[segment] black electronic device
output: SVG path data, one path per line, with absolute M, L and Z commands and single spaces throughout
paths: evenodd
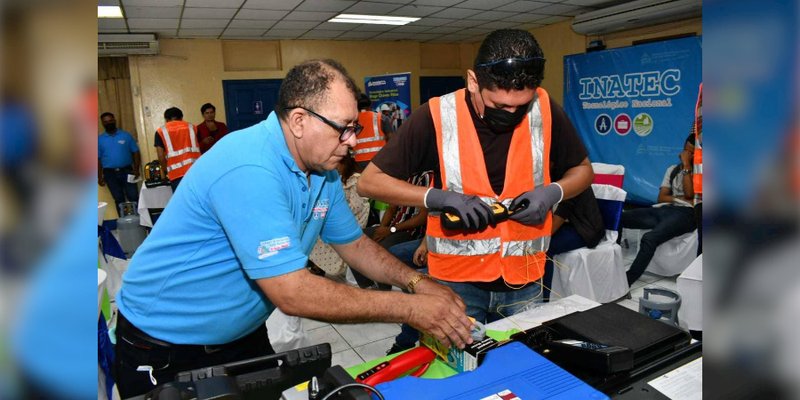
M 609 394 L 652 368 L 663 367 L 664 362 L 689 346 L 690 335 L 678 328 L 658 321 L 614 303 L 609 303 L 581 312 L 573 313 L 544 323 L 540 326 L 512 335 L 512 339 L 520 341 L 594 387 Z
M 445 212 L 441 213 L 441 223 L 443 228 L 447 230 L 464 230 L 466 229 L 460 216 Z M 502 203 L 493 203 L 491 206 L 495 224 L 507 220 L 509 215 L 507 208 Z
M 326 370 L 320 379 L 313 378 L 309 385 L 309 400 L 318 400 L 330 395 L 329 399 L 334 400 L 368 400 L 372 399 L 371 395 L 362 387 L 348 387 L 347 385 L 358 383 L 347 372 L 342 366 L 336 365 Z M 330 393 L 337 392 L 334 394 Z
M 159 186 L 169 185 L 169 180 L 162 169 L 160 162 L 157 159 L 146 164 L 144 168 L 145 180 L 144 184 L 148 188 Z
M 269 400 L 280 399 L 284 390 L 308 380 L 315 376 L 321 376 L 331 365 L 331 349 L 329 343 L 322 344 L 276 354 L 177 373 L 175 380 L 158 386 L 147 394 L 131 398 L 139 400 L 208 400 L 212 399 L 249 400 Z

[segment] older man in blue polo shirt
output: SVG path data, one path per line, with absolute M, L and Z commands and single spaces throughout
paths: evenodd
M 264 322 L 276 307 L 288 314 L 332 322 L 404 322 L 458 347 L 470 342 L 470 324 L 462 300 L 449 289 L 407 267 L 374 242 L 363 235 L 346 202 L 336 165 L 356 143 L 358 130 L 355 84 L 341 65 L 332 60 L 311 60 L 293 68 L 283 80 L 276 109 L 264 122 L 225 136 L 190 169 L 152 232 L 133 257 L 116 300 L 121 314 L 117 325 L 116 374 L 123 399 L 153 389 L 149 373 L 158 382 L 171 382 L 176 372 L 272 353 Z M 374 280 L 410 289 L 411 294 L 362 290 L 313 275 L 304 267 L 318 236 L 331 245 L 348 264 Z
M 101 121 L 105 130 L 98 138 L 98 183 L 101 187 L 107 184 L 118 210 L 120 204 L 126 201 L 138 202 L 138 192 L 136 184 L 128 182 L 128 174 L 139 178 L 140 153 L 136 142 L 130 133 L 117 128 L 114 114 L 106 112 L 101 115 Z

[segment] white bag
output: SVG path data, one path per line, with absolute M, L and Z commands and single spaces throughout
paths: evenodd
M 270 342 L 273 349 L 277 353 L 300 348 L 310 346 L 311 342 L 305 331 L 302 318 L 288 315 L 276 308 L 266 321 L 266 325 Z

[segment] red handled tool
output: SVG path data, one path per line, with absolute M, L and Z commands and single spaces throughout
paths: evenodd
M 417 377 L 421 376 L 435 359 L 436 355 L 431 349 L 423 346 L 419 346 L 390 360 L 382 362 L 370 369 L 360 374 L 356 378 L 357 382 L 369 385 L 374 386 L 380 383 L 393 380 L 411 371 L 414 371 L 409 375 Z

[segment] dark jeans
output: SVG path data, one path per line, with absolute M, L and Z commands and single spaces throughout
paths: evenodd
M 378 242 L 382 247 L 388 250 L 394 245 L 412 240 L 411 234 L 407 231 L 399 231 L 385 237 L 381 242 Z M 365 288 L 370 287 L 376 284 L 379 289 L 384 290 L 390 290 L 392 286 L 382 283 L 376 283 L 355 269 L 350 269 L 360 288 Z M 377 226 L 373 226 L 364 229 L 364 234 L 371 238 L 376 230 Z
M 124 167 L 122 168 L 103 168 L 103 177 L 114 200 L 119 212 L 119 204 L 123 203 L 127 201 L 132 202 L 138 202 L 138 192 L 136 183 L 127 183 L 127 175 L 133 173 L 132 167 Z
M 675 237 L 691 232 L 696 229 L 694 211 L 693 207 L 675 206 L 663 206 L 659 207 L 642 208 L 623 211 L 621 221 L 623 228 L 642 229 L 652 229 L 641 237 L 639 251 L 630 268 L 626 274 L 629 286 L 638 280 L 649 264 L 658 246 Z
M 167 343 L 151 337 L 134 326 L 120 312 L 116 330 L 117 342 L 115 350 L 114 372 L 120 395 L 123 399 L 144 394 L 155 388 L 150 380 L 148 372 L 137 371 L 138 366 L 150 365 L 153 369 L 153 375 L 158 385 L 174 381 L 176 374 L 180 372 L 262 356 L 274 354 L 268 336 L 266 326 L 263 324 L 253 332 L 231 343 L 213 346 L 193 345 L 178 345 Z
M 573 225 L 565 222 L 551 237 L 550 244 L 547 253 L 547 260 L 545 266 L 545 272 L 543 278 L 543 291 L 544 301 L 549 301 L 550 294 L 550 290 L 554 273 L 554 264 L 552 257 L 556 255 L 580 248 L 585 247 L 586 243 L 583 239 L 577 232 Z
M 397 244 L 389 248 L 389 252 L 411 268 L 417 269 L 423 272 L 427 272 L 426 265 L 418 266 L 413 263 L 413 257 L 414 253 L 419 246 L 422 239 L 417 239 Z M 420 336 L 418 331 L 409 325 L 405 323 L 401 325 L 401 332 L 395 339 L 396 344 L 402 348 L 409 348 L 414 347 Z

